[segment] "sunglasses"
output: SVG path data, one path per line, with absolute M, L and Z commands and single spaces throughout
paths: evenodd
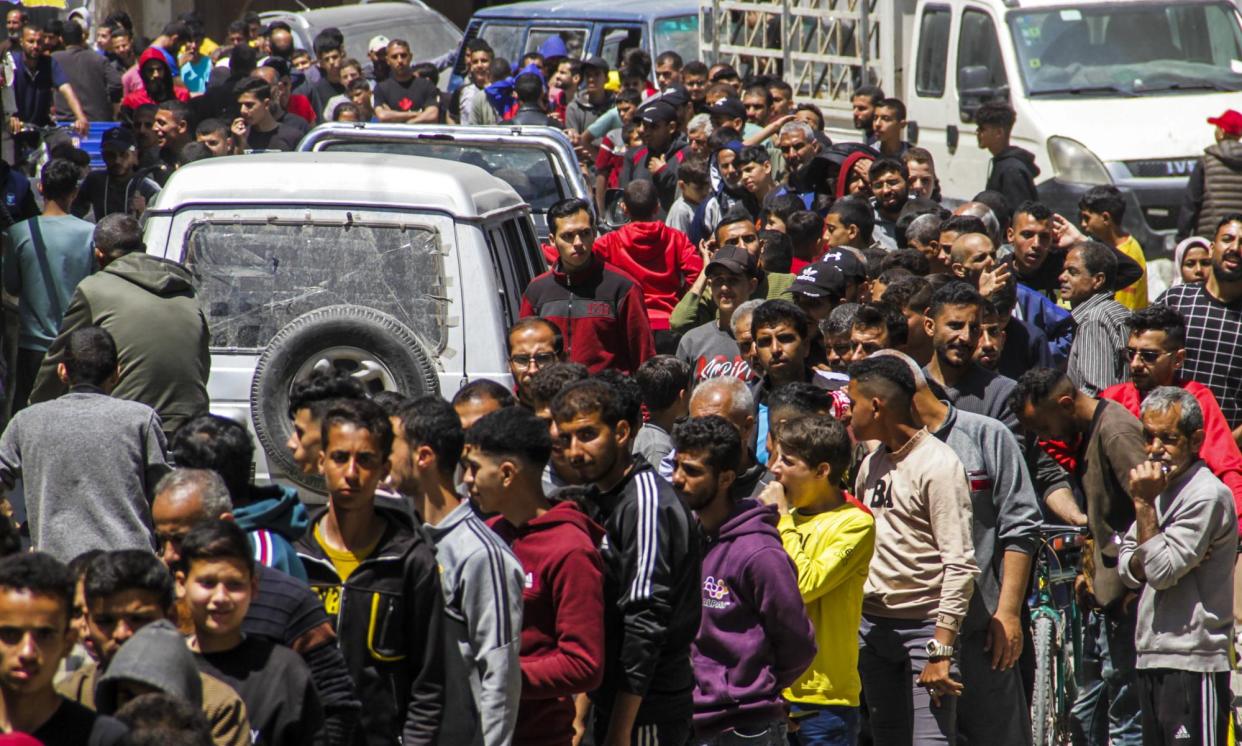
M 1163 356 L 1170 353 L 1164 351 L 1148 350 L 1140 350 L 1128 347 L 1124 349 L 1123 353 L 1126 361 L 1133 360 L 1136 355 L 1145 363 L 1149 364 L 1153 364 Z
M 554 364 L 558 356 L 554 353 L 539 353 L 534 355 L 526 354 L 518 354 L 510 356 L 510 361 L 515 365 L 521 368 L 528 367 L 533 360 L 540 367 Z

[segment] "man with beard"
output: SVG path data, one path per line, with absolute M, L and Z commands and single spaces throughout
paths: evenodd
M 21 28 L 20 50 L 11 50 L 14 78 L 11 83 L 17 109 L 8 116 L 10 132 L 18 137 L 19 143 L 32 144 L 28 133 L 20 132 L 23 125 L 47 126 L 52 123 L 51 116 L 54 93 L 59 92 L 63 97 L 75 119 L 73 127 L 80 135 L 85 136 L 88 128 L 88 121 L 70 82 L 59 63 L 47 54 L 42 42 L 40 30 L 30 24 Z
M 20 49 L 22 28 L 28 21 L 28 17 L 25 11 L 18 6 L 9 10 L 6 15 L 6 28 L 7 36 L 0 44 L 0 54 Z
M 145 104 L 160 104 L 165 101 L 172 99 L 184 102 L 189 100 L 189 93 L 185 88 L 174 82 L 172 69 L 167 62 L 164 55 L 159 49 L 152 47 L 144 51 L 139 59 L 139 72 L 142 84 L 141 88 L 125 95 L 121 103 L 122 110 L 132 111 Z
M 777 509 L 750 498 L 735 499 L 733 490 L 743 446 L 737 430 L 723 417 L 712 415 L 690 419 L 676 427 L 673 436 L 677 451 L 672 483 L 682 501 L 695 512 L 705 533 L 711 538 L 701 570 L 703 617 L 691 654 L 695 674 L 694 725 L 698 742 L 717 743 L 751 739 L 771 743 L 783 741 L 788 722 L 782 690 L 794 683 L 816 656 L 815 632 L 800 595 L 796 567 L 786 553 L 777 530 Z
M 1222 219 L 1217 227 L 1212 248 L 1212 263 L 1207 280 L 1203 283 L 1176 285 L 1165 292 L 1157 302 L 1180 312 L 1187 323 L 1184 375 L 1207 386 L 1216 397 L 1237 441 L 1242 444 L 1242 213 L 1233 213 Z
M 288 63 L 282 59 L 270 56 L 263 64 L 255 69 L 254 76 L 264 79 L 271 87 L 271 96 L 268 106 L 278 124 L 297 130 L 301 136 L 308 132 L 315 117 L 312 106 L 306 97 L 292 94 L 292 84 L 291 71 Z
M 784 159 L 787 174 L 786 189 L 800 197 L 807 209 L 813 209 L 814 199 L 816 192 L 815 185 L 811 182 L 810 165 L 822 150 L 822 145 L 811 126 L 799 120 L 793 120 L 781 125 L 777 139 L 778 147 Z
M 884 92 L 877 86 L 860 86 L 855 91 L 851 101 L 854 128 L 863 132 L 863 142 L 870 146 L 875 142 L 874 123 L 876 105 L 885 98 Z
M 897 249 L 896 225 L 902 209 L 909 202 L 908 172 L 905 166 L 899 160 L 888 158 L 880 158 L 872 164 L 869 171 L 869 177 L 874 198 L 873 203 L 875 218 L 873 240 L 882 247 L 891 251 Z
M 702 544 L 691 513 L 668 484 L 645 461 L 630 457 L 639 412 L 629 413 L 620 393 L 605 381 L 594 379 L 568 385 L 550 404 L 561 449 L 579 480 L 599 490 L 586 507 L 592 518 L 604 526 L 607 542 L 602 551 L 605 569 L 605 629 L 609 630 L 604 683 L 591 695 L 596 708 L 595 743 L 608 745 L 651 742 L 684 743 L 689 739 L 693 704 L 694 676 L 690 658 L 691 646 L 699 627 Z

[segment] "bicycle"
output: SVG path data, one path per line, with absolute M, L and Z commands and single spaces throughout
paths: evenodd
M 1078 561 L 1088 534 L 1087 527 L 1045 525 L 1040 528 L 1041 544 L 1036 560 L 1035 587 L 1030 601 L 1035 657 L 1035 676 L 1031 717 L 1034 746 L 1067 746 L 1070 742 L 1070 712 L 1074 699 L 1076 670 L 1081 660 L 1082 648 L 1082 618 L 1074 594 L 1074 583 L 1078 573 Z

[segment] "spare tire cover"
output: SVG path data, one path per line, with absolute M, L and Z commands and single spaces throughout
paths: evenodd
M 272 476 L 281 475 L 300 486 L 320 492 L 325 492 L 322 476 L 302 474 L 286 444 L 293 430 L 288 413 L 292 385 L 317 370 L 346 372 L 359 378 L 371 393 L 391 389 L 411 397 L 439 393 L 437 370 L 432 356 L 409 328 L 390 315 L 364 306 L 337 305 L 316 309 L 294 319 L 275 334 L 257 363 L 251 387 L 250 406 L 255 433 L 266 454 Z

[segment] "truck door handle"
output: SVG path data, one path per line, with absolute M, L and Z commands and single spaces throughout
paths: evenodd
M 951 154 L 955 152 L 958 146 L 959 138 L 959 128 L 955 125 L 949 124 L 946 128 L 946 137 L 948 150 Z

